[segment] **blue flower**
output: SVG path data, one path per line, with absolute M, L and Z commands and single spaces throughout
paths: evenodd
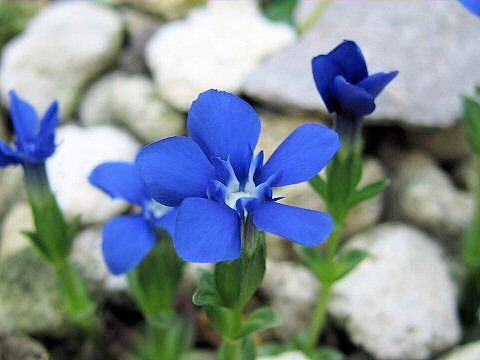
M 263 152 L 253 155 L 260 133 L 260 120 L 254 109 L 246 102 L 232 94 L 215 90 L 210 90 L 201 94 L 193 103 L 188 115 L 188 129 L 191 137 L 173 137 L 158 141 L 146 146 L 138 155 L 137 160 L 141 174 L 154 199 L 169 206 L 179 207 L 176 224 L 174 243 L 177 252 L 185 261 L 214 263 L 239 258 L 241 254 L 241 225 L 248 217 L 258 229 L 273 233 L 305 246 L 314 246 L 322 242 L 332 230 L 333 223 L 329 214 L 276 203 L 272 188 L 304 182 L 316 175 L 329 161 L 339 148 L 340 142 L 335 132 L 320 124 L 306 124 L 299 127 L 287 137 L 264 165 Z
M 155 228 L 164 228 L 172 237 L 175 229 L 176 210 L 158 203 L 151 198 L 136 166 L 125 162 L 107 162 L 97 166 L 89 176 L 90 183 L 104 191 L 113 198 L 119 198 L 139 207 L 141 212 L 128 215 L 116 217 L 107 222 L 103 229 L 103 236 L 102 249 L 105 261 L 110 271 L 116 275 L 128 272 L 139 264 L 142 259 L 147 255 L 156 243 Z
M 17 96 L 14 91 L 9 91 L 10 103 L 10 110 L 16 137 L 15 141 L 12 147 L 0 140 L 0 167 L 17 164 L 29 164 L 42 163 L 55 152 L 55 129 L 59 122 L 58 111 L 58 102 L 54 101 L 49 107 L 40 121 L 34 108 L 29 103 Z
M 360 49 L 355 42 L 345 40 L 328 54 L 324 55 L 318 55 L 312 59 L 312 64 L 313 76 L 318 90 L 327 108 L 330 113 L 334 112 L 343 117 L 353 119 L 358 119 L 372 113 L 375 109 L 375 105 L 374 101 L 388 83 L 394 79 L 399 71 L 394 71 L 386 73 L 382 72 L 376 73 L 369 76 L 365 60 L 363 55 Z
M 472 13 L 478 16 L 480 16 L 480 1 L 478 0 L 459 0 L 460 3 Z

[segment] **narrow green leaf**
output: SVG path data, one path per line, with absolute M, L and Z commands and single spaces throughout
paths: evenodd
M 335 265 L 335 282 L 347 275 L 362 261 L 369 256 L 369 252 L 359 249 L 355 249 L 349 251 L 338 258 Z
M 472 97 L 468 96 L 463 96 L 463 119 L 464 131 L 467 138 L 473 150 L 476 154 L 480 154 L 480 101 Z
M 35 232 L 31 231 L 27 231 L 25 230 L 20 232 L 29 239 L 37 250 L 48 260 L 51 261 L 51 258 L 47 247 L 45 247 L 43 243 Z
M 321 283 L 331 283 L 334 279 L 335 275 L 335 271 L 333 267 L 328 264 L 328 263 L 316 247 L 294 246 L 297 253 L 303 261 Z
M 327 184 L 323 178 L 318 175 L 317 175 L 310 179 L 309 182 L 311 186 L 324 200 L 328 202 L 328 195 Z
M 262 331 L 281 325 L 281 320 L 274 311 L 271 307 L 264 307 L 256 310 L 249 315 L 244 325 L 240 331 L 235 335 L 235 339 L 239 339 L 258 331 Z
M 369 199 L 376 196 L 386 188 L 390 183 L 389 179 L 385 179 L 372 183 L 356 191 L 349 201 L 349 208 L 352 208 L 360 203 Z
M 216 330 L 221 334 L 223 338 L 231 340 L 235 320 L 234 317 L 234 311 L 228 308 L 220 306 L 213 306 L 207 305 L 203 307 L 209 321 Z
M 214 276 L 213 272 L 209 270 L 205 269 L 198 269 L 197 274 L 199 280 L 197 289 L 193 296 L 192 301 L 195 305 L 200 306 L 221 306 L 222 302 L 216 288 Z

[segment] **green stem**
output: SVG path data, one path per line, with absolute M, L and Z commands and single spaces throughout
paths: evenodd
M 474 215 L 470 226 L 467 230 L 465 234 L 463 253 L 464 261 L 468 269 L 469 273 L 474 274 L 480 273 L 480 159 L 478 155 L 475 159 L 477 175 L 476 200 Z
M 331 1 L 327 1 L 323 0 L 325 1 L 319 1 L 318 3 L 310 13 L 306 20 L 298 26 L 297 31 L 299 35 L 303 34 L 314 26 L 320 17 L 329 5 L 331 5 Z
M 241 360 L 242 358 L 242 342 L 241 340 L 233 341 L 225 340 L 225 341 L 222 346 L 220 353 L 219 359 L 237 360 Z
M 307 340 L 307 346 L 310 351 L 314 349 L 325 323 L 328 306 L 331 297 L 333 286 L 333 282 L 327 282 L 322 284 L 318 294 Z M 333 266 L 336 254 L 344 227 L 343 221 L 335 223 L 334 229 L 327 241 L 327 251 L 326 256 L 328 264 Z

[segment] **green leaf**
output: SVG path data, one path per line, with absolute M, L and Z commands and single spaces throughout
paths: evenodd
M 376 196 L 386 188 L 390 183 L 389 179 L 385 179 L 372 183 L 356 191 L 349 201 L 349 208 L 352 208 L 360 203 L 369 199 Z
M 214 276 L 213 272 L 209 270 L 205 269 L 197 269 L 198 283 L 198 287 L 196 291 L 193 296 L 192 302 L 198 306 L 209 306 L 207 305 L 221 306 L 222 302 L 220 297 L 216 288 Z
M 297 253 L 303 261 L 317 278 L 321 283 L 331 283 L 334 279 L 335 275 L 335 271 L 333 267 L 329 264 L 316 247 L 306 247 L 298 245 L 294 247 Z
M 298 2 L 294 0 L 285 1 L 285 0 L 276 0 L 269 2 L 265 2 L 263 5 L 263 9 L 265 16 L 269 19 L 273 21 L 279 21 L 288 23 L 293 24 L 293 16 L 294 10 Z
M 43 243 L 35 232 L 25 230 L 20 232 L 29 239 L 30 239 L 35 248 L 48 260 L 50 260 L 51 256 L 50 257 L 49 251 L 47 247 L 45 247 Z
M 310 179 L 309 182 L 312 187 L 324 200 L 328 202 L 328 193 L 327 184 L 323 178 L 318 175 L 317 175 Z
M 245 323 L 240 331 L 235 335 L 235 339 L 239 339 L 246 336 L 258 331 L 262 331 L 281 325 L 281 320 L 274 311 L 271 307 L 263 307 L 252 312 L 248 317 Z
M 370 255 L 368 252 L 360 249 L 355 249 L 349 251 L 338 258 L 335 264 L 335 276 L 334 280 L 337 281 L 347 275 L 362 261 Z
M 463 111 L 464 109 L 463 118 L 464 132 L 469 142 L 471 147 L 476 154 L 480 156 L 480 102 L 476 99 L 472 97 L 468 96 L 463 96 Z
M 342 353 L 335 349 L 331 348 L 325 348 L 327 347 L 323 348 L 316 349 L 310 354 L 310 358 L 313 360 L 342 360 L 344 359 L 344 355 Z
M 219 306 L 204 306 L 205 314 L 206 312 L 207 317 L 214 328 L 221 334 L 223 338 L 231 340 L 233 339 L 233 334 L 235 330 L 236 323 L 235 314 L 233 310 L 225 307 Z

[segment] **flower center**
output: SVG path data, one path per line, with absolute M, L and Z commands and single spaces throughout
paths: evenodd
M 236 203 L 238 199 L 246 197 L 257 197 L 253 194 L 248 192 L 239 191 L 235 191 L 237 192 L 229 192 L 225 201 L 226 204 L 231 208 L 235 210 L 236 210 Z
M 143 214 L 147 220 L 155 220 L 160 218 L 168 212 L 171 208 L 162 204 L 159 203 L 152 199 L 152 200 L 147 201 L 144 206 Z

